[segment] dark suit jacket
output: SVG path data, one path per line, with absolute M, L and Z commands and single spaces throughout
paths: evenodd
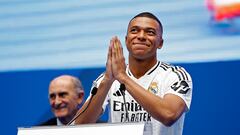
M 57 118 L 55 117 L 53 118 L 52 118 L 46 121 L 39 125 L 42 126 L 53 125 L 57 125 Z
M 53 118 L 52 118 L 40 124 L 39 126 L 44 126 L 53 125 L 57 125 L 57 118 L 55 117 Z M 97 120 L 96 124 L 97 123 L 106 123 L 106 121 L 100 120 L 101 119 Z

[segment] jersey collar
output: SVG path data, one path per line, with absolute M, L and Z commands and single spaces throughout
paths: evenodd
M 161 65 L 161 63 L 159 60 L 151 69 L 146 72 L 143 76 L 147 75 L 151 75 L 152 72 L 156 70 L 159 65 Z M 129 67 L 129 65 L 127 65 L 126 71 L 129 76 L 133 77 L 133 75 L 130 70 Z

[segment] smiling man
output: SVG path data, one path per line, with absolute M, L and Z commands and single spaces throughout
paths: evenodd
M 98 84 L 98 92 L 92 99 L 91 103 L 88 108 L 75 122 L 77 124 L 84 123 L 95 122 L 99 116 L 105 110 L 106 105 L 110 105 L 110 122 L 116 123 L 123 122 L 142 122 L 146 123 L 144 134 L 163 135 L 182 135 L 185 113 L 189 110 L 192 96 L 192 81 L 190 75 L 186 72 L 184 68 L 178 66 L 174 66 L 161 61 L 157 60 L 157 50 L 162 48 L 163 44 L 162 34 L 163 30 L 162 25 L 158 18 L 149 12 L 144 12 L 137 15 L 130 20 L 127 31 L 127 34 L 125 38 L 125 43 L 129 53 L 128 58 L 129 65 L 125 65 L 125 60 L 121 43 L 117 37 L 113 37 L 110 42 L 105 74 L 101 76 L 96 80 Z M 87 101 L 84 105 L 85 107 L 88 103 Z M 82 112 L 82 107 L 79 112 Z
M 79 105 L 82 103 L 84 96 L 84 91 L 81 83 L 79 79 L 73 76 L 67 75 L 62 75 L 52 80 L 49 86 L 49 100 L 51 107 L 53 114 L 54 112 L 55 118 L 50 119 L 42 124 L 43 125 L 67 125 L 70 120 L 74 117 L 78 110 Z

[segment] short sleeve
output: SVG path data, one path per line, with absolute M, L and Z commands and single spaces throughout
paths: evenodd
M 192 97 L 192 90 L 193 86 L 191 77 L 190 75 L 184 68 L 180 67 L 175 67 L 171 69 L 171 72 L 167 77 L 165 84 L 165 94 L 173 94 L 178 96 L 183 99 L 187 107 L 187 111 L 186 109 L 187 112 L 190 108 Z

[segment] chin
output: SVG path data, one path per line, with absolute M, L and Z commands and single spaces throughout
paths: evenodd
M 55 116 L 59 118 L 66 117 L 68 115 L 64 114 L 56 114 Z
M 65 111 L 58 111 L 60 112 L 55 112 L 55 116 L 58 117 L 66 117 L 68 113 Z

